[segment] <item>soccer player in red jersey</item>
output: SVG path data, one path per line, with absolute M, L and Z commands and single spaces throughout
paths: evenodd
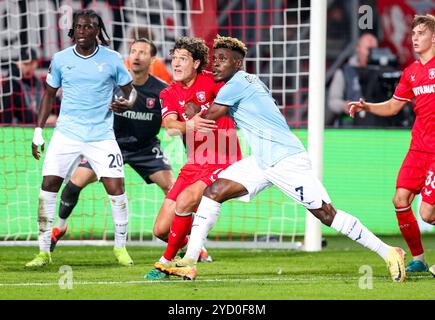
M 169 243 L 159 262 L 164 263 L 171 261 L 179 250 L 187 244 L 192 222 L 192 215 L 200 202 L 204 189 L 216 180 L 220 172 L 233 163 L 241 159 L 241 153 L 235 129 L 234 121 L 228 117 L 223 117 L 215 123 L 209 120 L 201 119 L 203 130 L 195 133 L 194 123 L 186 113 L 185 106 L 192 103 L 201 108 L 201 112 L 206 113 L 212 103 L 223 83 L 215 83 L 211 72 L 203 70 L 208 63 L 209 49 L 201 38 L 183 37 L 176 41 L 175 45 L 171 52 L 174 83 L 161 92 L 162 116 L 164 125 L 168 133 L 172 135 L 182 135 L 186 146 L 187 154 L 187 162 L 181 169 L 175 184 L 166 196 L 156 220 L 153 231 L 155 236 Z M 167 276 L 156 269 L 152 269 L 144 278 L 149 279 L 160 279 Z
M 396 190 L 393 200 L 400 229 L 414 259 L 407 264 L 406 272 L 428 272 L 428 266 L 424 259 L 424 250 L 422 245 L 419 227 L 411 207 L 415 195 L 421 193 L 422 201 L 419 213 L 424 221 L 430 224 L 435 225 L 435 136 L 434 132 L 435 122 L 435 17 L 429 14 L 425 15 L 416 15 L 412 24 L 412 40 L 413 48 L 420 58 L 405 69 L 393 96 L 390 100 L 379 103 L 369 103 L 363 100 L 349 103 L 350 108 L 349 112 L 352 117 L 359 111 L 364 110 L 380 116 L 391 116 L 397 114 L 406 103 L 415 98 L 415 105 L 414 109 L 416 117 L 412 132 L 412 139 L 410 147 L 399 172 L 396 184 Z

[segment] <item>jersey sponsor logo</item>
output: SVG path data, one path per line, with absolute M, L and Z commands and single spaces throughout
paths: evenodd
M 429 85 L 425 85 L 413 88 L 414 95 L 417 96 L 424 94 L 428 94 L 435 93 L 435 84 L 431 84 Z
M 130 119 L 136 120 L 149 121 L 153 120 L 153 113 L 142 112 L 138 112 L 129 110 L 122 113 L 116 113 L 116 115 Z
M 197 100 L 201 103 L 207 102 L 206 101 L 206 95 L 204 91 L 201 91 L 196 93 Z
M 155 107 L 155 100 L 157 99 L 153 98 L 147 98 L 146 101 L 146 107 L 149 109 L 151 109 Z
M 185 121 L 188 121 L 189 119 L 186 114 L 186 112 L 185 114 L 183 111 L 182 116 Z
M 202 105 L 201 106 L 201 111 L 206 111 L 208 110 L 210 106 L 210 102 L 208 102 Z
M 430 80 L 435 79 L 435 68 L 430 68 L 428 72 L 429 72 L 429 78 Z

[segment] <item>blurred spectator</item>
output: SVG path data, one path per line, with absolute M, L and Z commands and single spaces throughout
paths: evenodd
M 330 84 L 328 101 L 327 124 L 335 127 L 350 126 L 355 124 L 353 119 L 348 116 L 348 101 L 357 101 L 360 97 L 367 98 L 369 89 L 375 85 L 370 81 L 374 81 L 372 74 L 368 68 L 368 61 L 370 49 L 378 47 L 378 41 L 376 37 L 369 33 L 365 33 L 360 36 L 355 53 L 344 66 L 336 71 Z M 363 118 L 366 115 L 362 114 Z
M 348 42 L 350 33 L 343 32 L 343 30 L 348 30 L 350 23 L 348 17 L 344 8 L 340 2 L 336 2 L 328 8 L 327 17 L 328 24 L 327 25 L 327 32 L 328 38 L 343 39 Z
M 327 60 L 326 62 L 328 68 L 332 64 L 343 51 L 346 47 L 350 41 L 351 32 L 343 32 L 343 30 L 350 30 L 350 24 L 349 17 L 347 14 L 342 2 L 335 2 L 328 8 L 327 17 L 327 50 L 326 55 Z
M 149 72 L 152 75 L 164 81 L 169 84 L 172 82 L 172 78 L 171 74 L 168 70 L 164 62 L 157 57 L 156 56 L 150 67 Z M 132 43 L 134 39 L 143 38 L 150 39 L 148 40 L 154 41 L 154 36 L 152 32 L 149 28 L 143 27 L 132 28 L 129 37 L 129 48 Z M 128 56 L 125 60 L 126 67 L 130 70 L 130 62 Z
M 3 93 L 12 92 L 12 94 L 3 96 L 2 100 L 3 110 L 0 114 L 0 123 L 7 124 L 35 124 L 39 109 L 39 105 L 44 89 L 41 79 L 35 74 L 38 64 L 36 52 L 32 49 L 25 48 L 21 50 L 20 58 L 12 64 L 10 77 L 12 78 L 12 81 L 6 81 L 3 85 Z M 57 115 L 51 115 L 47 121 L 47 125 L 54 125 L 57 119 Z

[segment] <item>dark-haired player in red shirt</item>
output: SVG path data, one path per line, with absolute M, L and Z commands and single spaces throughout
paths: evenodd
M 362 100 L 349 103 L 350 109 L 349 113 L 353 117 L 355 113 L 364 110 L 380 116 L 391 116 L 397 114 L 405 104 L 415 98 L 415 105 L 414 109 L 416 117 L 412 132 L 412 139 L 410 148 L 403 162 L 397 178 L 395 194 L 393 200 L 399 225 L 401 232 L 409 247 L 413 258 L 406 267 L 406 272 L 428 272 L 428 266 L 424 259 L 424 253 L 418 224 L 411 208 L 412 202 L 416 194 L 421 193 L 422 201 L 420 209 L 420 215 L 425 222 L 434 225 L 435 221 L 435 112 L 435 17 L 429 14 L 424 15 L 416 15 L 412 24 L 412 41 L 414 49 L 420 58 L 405 69 L 393 96 L 390 100 L 380 103 L 369 103 Z
M 228 117 L 224 117 L 216 122 L 204 119 L 196 120 L 205 123 L 206 130 L 202 132 L 194 132 L 195 124 L 186 113 L 185 107 L 192 103 L 201 108 L 202 112 L 206 113 L 223 84 L 214 82 L 212 73 L 202 69 L 208 64 L 209 50 L 203 39 L 190 37 L 182 37 L 176 41 L 175 45 L 171 52 L 172 60 L 173 78 L 175 82 L 161 92 L 160 96 L 162 108 L 162 116 L 164 125 L 168 133 L 172 135 L 182 135 L 185 143 L 187 154 L 187 162 L 181 169 L 175 184 L 166 196 L 155 223 L 153 232 L 156 237 L 168 242 L 167 248 L 158 263 L 165 263 L 172 260 L 180 248 L 184 247 L 188 241 L 187 235 L 190 231 L 193 219 L 192 215 L 200 202 L 204 189 L 213 183 L 221 171 L 233 163 L 241 159 L 241 153 L 235 129 L 234 121 Z M 153 268 L 144 278 L 149 279 L 161 279 L 167 275 Z

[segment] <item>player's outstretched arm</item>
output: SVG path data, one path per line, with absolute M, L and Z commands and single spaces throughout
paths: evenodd
M 383 117 L 393 116 L 399 113 L 407 101 L 401 101 L 394 98 L 383 102 L 377 103 L 370 103 L 361 98 L 359 101 L 355 101 L 349 102 L 349 114 L 353 119 L 355 116 L 355 114 L 363 110 L 379 116 L 385 116 Z
M 40 160 L 40 153 L 38 149 L 39 145 L 41 148 L 41 152 L 43 152 L 45 143 L 42 135 L 42 131 L 51 112 L 55 99 L 58 88 L 54 88 L 48 85 L 47 85 L 40 103 L 40 110 L 38 115 L 37 124 L 34 132 L 34 136 L 32 142 L 32 154 L 35 159 Z
M 213 120 L 217 120 L 223 116 L 225 116 L 228 112 L 229 107 L 227 106 L 214 103 L 213 104 L 210 108 L 209 108 L 207 112 L 203 117 L 204 119 Z

